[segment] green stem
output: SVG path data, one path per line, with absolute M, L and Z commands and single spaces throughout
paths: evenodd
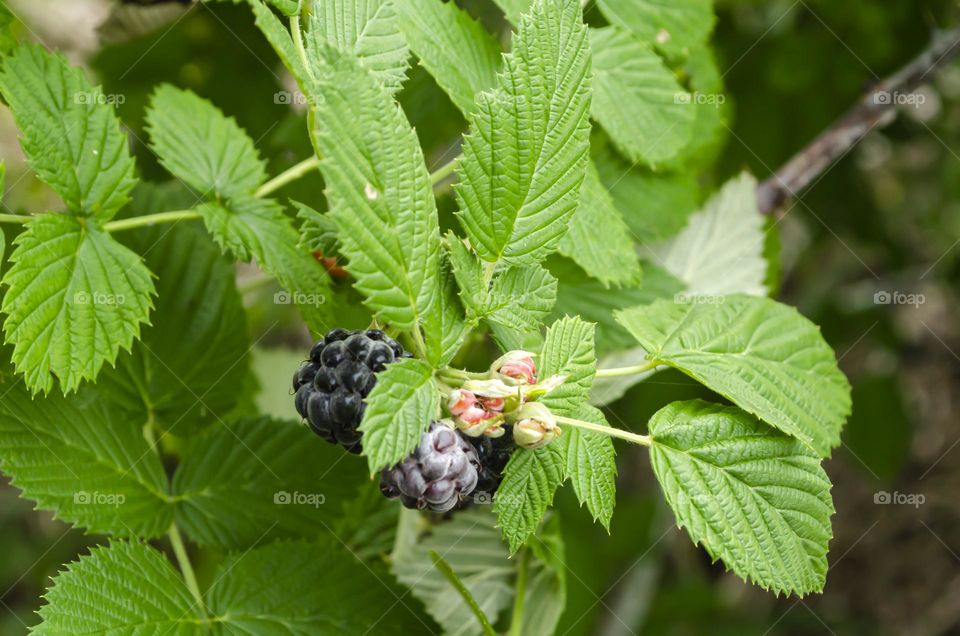
M 522 636 L 523 630 L 523 619 L 529 557 L 529 550 L 524 547 L 519 556 L 519 561 L 514 603 L 508 635 L 510 636 Z
M 290 17 L 290 28 L 295 47 L 307 72 L 313 80 L 313 74 L 309 65 L 304 46 L 300 24 L 300 16 L 299 13 Z
M 206 610 L 201 591 L 197 582 L 194 571 L 176 523 L 172 523 L 168 535 L 179 565 L 185 582 L 189 590 L 194 597 L 201 612 L 206 616 Z
M 34 217 L 31 215 L 3 214 L 0 214 L 0 223 L 11 223 L 24 224 Z
M 175 520 L 168 531 L 168 536 L 187 587 L 196 601 L 199 611 L 206 617 L 206 607 L 181 535 Z M 143 431 L 144 436 L 151 450 L 155 452 L 162 459 L 162 454 L 157 444 L 155 433 L 156 422 L 154 412 L 150 407 L 148 418 Z
M 471 372 L 446 366 L 445 368 L 437 370 L 436 377 L 448 384 L 460 386 L 468 380 L 485 380 L 490 378 L 490 374 L 486 372 Z
M 410 333 L 417 351 L 415 352 L 419 358 L 426 358 L 426 345 L 422 334 L 419 327 L 415 325 L 409 333 Z
M 179 210 L 153 214 L 125 219 L 110 221 L 104 224 L 103 228 L 109 232 L 123 231 L 130 229 L 164 223 L 178 222 L 184 220 L 190 220 L 202 218 L 200 213 L 195 210 Z
M 488 289 L 492 280 L 496 268 L 497 262 L 495 261 L 493 262 L 484 262 L 484 273 L 483 271 L 484 288 Z
M 496 632 L 493 628 L 487 616 L 479 605 L 470 591 L 463 583 L 446 560 L 444 560 L 436 551 L 430 550 L 429 555 L 435 566 L 440 572 L 453 586 L 461 596 L 482 626 L 483 632 L 486 636 L 497 636 Z
M 585 430 L 601 433 L 609 436 L 626 440 L 636 444 L 650 447 L 653 442 L 651 436 L 637 434 L 620 429 L 608 426 L 556 415 L 555 418 L 558 423 L 564 424 Z
M 457 156 L 430 174 L 431 185 L 435 186 L 442 181 L 448 176 L 454 172 L 459 156 Z
M 266 196 L 285 185 L 299 178 L 320 165 L 320 159 L 314 155 L 292 166 L 264 184 L 255 192 L 255 196 L 259 198 Z
M 633 366 L 613 368 L 603 369 L 598 369 L 595 374 L 595 377 L 614 377 L 639 374 L 655 369 L 660 364 L 656 361 L 649 361 L 643 364 Z

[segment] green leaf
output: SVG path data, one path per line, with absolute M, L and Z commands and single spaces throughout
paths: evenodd
M 681 151 L 672 163 L 681 168 L 687 167 L 694 170 L 701 168 L 707 169 L 712 166 L 721 150 L 730 130 L 731 104 L 723 93 L 725 86 L 712 49 L 707 43 L 692 50 L 684 61 L 682 71 L 688 78 L 687 83 L 691 91 L 696 97 L 692 104 L 695 114 L 693 133 L 689 142 Z
M 207 433 L 190 439 L 173 480 L 177 524 L 199 545 L 243 549 L 273 537 L 311 538 L 329 532 L 342 513 L 344 505 L 356 497 L 356 484 L 366 480 L 362 463 L 352 458 L 341 461 L 344 456 L 341 450 L 319 439 L 303 426 L 291 422 L 261 417 L 227 421 Z
M 144 422 L 111 404 L 100 391 L 87 387 L 69 397 L 54 394 L 34 400 L 18 380 L 6 377 L 0 385 L 4 397 L 0 404 L 0 466 L 25 496 L 36 501 L 40 508 L 53 511 L 58 518 L 93 532 L 125 536 L 156 537 L 166 532 L 172 520 L 167 481 L 160 460 L 143 435 Z
M 152 315 L 152 324 L 143 330 L 142 338 L 133 346 L 131 353 L 119 355 L 115 370 L 107 369 L 98 377 L 98 386 L 109 391 L 113 403 L 122 405 L 145 421 L 150 417 L 162 429 L 184 436 L 206 424 L 224 418 L 237 404 L 240 397 L 237 386 L 248 371 L 249 342 L 245 311 L 235 285 L 235 267 L 223 257 L 203 228 L 195 224 L 181 224 L 137 231 L 131 239 L 131 245 L 146 256 L 147 265 L 157 274 L 158 304 Z
M 594 53 L 594 94 L 592 114 L 601 124 L 624 155 L 634 162 L 655 166 L 673 158 L 691 139 L 695 115 L 690 98 L 661 60 L 649 47 L 629 33 L 614 26 L 600 29 L 591 29 L 591 43 Z
M 686 528 L 694 542 L 702 545 L 714 559 L 720 558 L 738 576 L 771 590 L 800 595 L 822 591 L 828 566 L 826 555 L 832 534 L 830 519 L 834 511 L 830 493 L 831 484 L 817 457 L 799 442 L 767 426 L 739 409 L 696 400 L 672 403 L 656 413 L 649 422 L 653 441 L 650 450 L 652 467 L 680 526 Z
M 506 18 L 513 24 L 518 24 L 523 14 L 528 13 L 534 0 L 494 0 L 504 13 Z
M 206 203 L 196 207 L 208 229 L 223 250 L 244 261 L 255 259 L 261 268 L 275 277 L 288 294 L 279 298 L 277 302 L 296 305 L 310 328 L 315 332 L 324 332 L 329 329 L 330 317 L 326 304 L 330 296 L 329 279 L 324 269 L 309 252 L 299 246 L 299 234 L 279 204 L 269 199 L 260 199 L 249 196 L 239 196 L 228 201 Z
M 559 522 L 559 516 L 555 513 L 548 516 L 540 531 L 530 542 L 531 556 L 528 569 L 522 628 L 521 633 L 525 636 L 553 636 L 556 632 L 557 624 L 566 607 L 566 594 L 567 590 L 565 550 Z
M 400 25 L 412 50 L 423 65 L 462 113 L 469 114 L 474 108 L 476 94 L 494 86 L 501 57 L 501 50 L 498 42 L 482 25 L 453 3 L 439 0 L 402 0 L 397 6 L 400 16 Z
M 586 400 L 595 375 L 596 365 L 594 337 L 595 324 L 584 321 L 579 317 L 565 317 L 553 323 L 548 330 L 538 366 L 538 377 L 543 380 L 555 375 L 563 375 L 566 379 L 562 385 L 539 400 L 558 413 L 573 415 Z
M 305 204 L 294 201 L 290 201 L 298 210 L 297 217 L 301 222 L 300 231 L 301 237 L 300 244 L 311 252 L 320 252 L 326 257 L 333 257 L 339 252 L 339 246 L 336 225 L 328 215 L 320 212 Z
M 438 523 L 428 528 L 421 528 L 421 516 L 413 511 L 403 511 L 398 539 L 391 557 L 392 571 L 400 583 L 409 587 L 413 595 L 423 602 L 425 608 L 449 636 L 464 636 L 480 633 L 480 623 L 461 596 L 431 561 L 429 554 L 433 551 L 440 555 L 450 566 L 491 622 L 496 622 L 497 618 L 510 604 L 514 594 L 511 582 L 514 577 L 515 563 L 509 560 L 509 552 L 495 526 L 496 519 L 487 505 L 459 512 L 450 521 Z
M 680 304 L 661 299 L 649 305 L 617 312 L 617 318 L 649 353 L 648 359 L 677 368 L 747 411 L 788 434 L 796 437 L 823 456 L 840 443 L 840 431 L 850 410 L 850 386 L 837 365 L 835 355 L 820 333 L 819 328 L 792 308 L 769 299 L 737 294 L 718 298 L 718 304 Z
M 423 611 L 387 582 L 389 575 L 377 564 L 369 565 L 358 560 L 339 544 L 331 542 L 281 541 L 251 551 L 235 554 L 223 563 L 208 596 L 208 604 L 219 625 L 216 634 L 245 634 L 307 636 L 313 634 L 358 634 L 371 633 L 401 636 L 418 633 L 434 633 L 434 628 L 418 615 Z
M 708 38 L 715 20 L 711 0 L 598 0 L 598 6 L 609 22 L 632 32 L 648 44 L 656 44 L 664 50 L 674 54 L 684 52 L 689 48 L 704 43 Z
M 482 319 L 488 320 L 492 327 L 515 334 L 538 332 L 543 321 L 553 307 L 556 298 L 557 280 L 550 272 L 538 265 L 527 267 L 512 266 L 501 268 L 494 276 L 488 289 L 483 265 L 473 252 L 457 237 L 451 233 L 447 237 L 448 250 L 454 273 L 461 291 L 460 295 L 469 317 L 474 323 Z
M 537 331 L 553 307 L 556 297 L 557 279 L 545 269 L 538 265 L 527 267 L 509 267 L 501 271 L 493 278 L 486 307 L 483 312 L 487 320 L 517 331 Z
M 537 529 L 547 509 L 551 505 L 556 490 L 564 479 L 565 459 L 554 443 L 535 450 L 519 450 L 513 454 L 504 472 L 504 477 L 494 498 L 494 507 L 503 536 L 508 542 L 511 553 L 515 553 Z
M 300 4 L 299 0 L 266 0 L 272 5 L 282 12 L 285 16 L 292 16 L 297 15 L 300 10 Z
M 670 274 L 649 263 L 645 264 L 642 285 L 624 287 L 613 293 L 596 279 L 590 278 L 570 261 L 555 259 L 550 265 L 551 272 L 559 279 L 557 301 L 551 316 L 556 320 L 567 315 L 579 315 L 582 319 L 597 323 L 596 344 L 598 353 L 603 354 L 635 346 L 636 341 L 614 318 L 613 311 L 651 302 L 658 298 L 672 297 L 684 289 L 684 285 Z
M 595 520 L 600 522 L 609 532 L 610 524 L 615 505 L 616 480 L 617 470 L 615 460 L 615 454 L 612 438 L 603 434 L 565 426 L 559 439 L 554 442 L 566 459 L 565 473 L 569 478 L 579 501 L 586 506 Z M 584 404 L 575 411 L 571 411 L 569 417 L 603 425 L 609 425 L 602 412 L 594 407 Z
M 575 0 L 536 0 L 530 13 L 520 22 L 511 54 L 504 56 L 504 68 L 493 91 L 479 94 L 471 120 L 471 132 L 464 140 L 463 157 L 458 166 L 459 182 L 456 187 L 460 222 L 479 256 L 490 263 L 499 260 L 522 266 L 537 264 L 557 247 L 577 207 L 589 151 L 590 51 L 587 29 L 582 20 L 579 2 Z
M 452 232 L 448 232 L 445 241 L 452 270 L 460 291 L 460 296 L 469 318 L 478 319 L 487 313 L 488 299 L 488 286 L 484 278 L 484 268 L 482 263 L 465 243 Z
M 366 399 L 366 410 L 359 428 L 363 433 L 363 454 L 367 457 L 371 473 L 396 464 L 412 452 L 419 443 L 421 436 L 437 413 L 439 406 L 439 394 L 432 381 L 432 367 L 417 359 L 401 359 L 389 365 L 386 370 L 377 375 L 377 384 Z
M 687 173 L 655 173 L 645 168 L 634 166 L 622 159 L 611 150 L 607 149 L 598 153 L 594 160 L 602 181 L 636 240 L 642 244 L 665 240 L 678 233 L 684 226 L 688 217 L 699 207 L 699 187 L 693 174 Z
M 160 552 L 146 544 L 114 541 L 108 546 L 93 546 L 89 554 L 70 564 L 53 579 L 53 584 L 45 596 L 47 603 L 38 612 L 43 622 L 30 632 L 39 635 L 82 634 L 150 634 L 173 633 L 184 636 L 199 635 L 206 632 L 201 625 L 202 614 L 178 573 Z
M 491 336 L 502 352 L 514 350 L 536 351 L 542 348 L 543 340 L 543 335 L 539 329 L 519 331 L 505 326 L 498 323 L 491 322 L 487 324 L 490 328 Z
M 559 252 L 573 260 L 591 276 L 599 280 L 606 286 L 613 285 L 617 286 L 640 283 L 641 269 L 632 234 L 600 178 L 596 168 L 591 161 L 588 167 L 582 188 L 579 206 L 570 224 L 569 230 L 562 238 L 559 244 Z
M 0 5 L 0 53 L 7 54 L 18 45 L 16 35 L 12 29 L 17 22 L 14 17 L 5 5 Z
M 0 201 L 1 203 L 5 193 L 6 165 L 3 161 L 0 161 Z M 4 232 L 0 229 L 0 263 L 2 263 L 3 258 L 6 248 L 6 238 Z
M 255 16 L 255 23 L 264 35 L 285 66 L 301 86 L 307 85 L 309 81 L 309 74 L 299 54 L 296 49 L 289 31 L 269 7 L 260 0 L 249 0 Z
M 135 165 L 128 148 L 128 140 L 122 129 L 111 102 L 100 87 L 93 87 L 79 68 L 71 67 L 63 56 L 50 53 L 37 45 L 21 45 L 4 58 L 0 81 L 0 90 L 12 111 L 21 135 L 21 146 L 31 167 L 44 182 L 60 195 L 69 210 L 77 215 L 95 217 L 100 220 L 108 220 L 129 200 L 128 195 L 135 183 Z
M 440 368 L 447 365 L 459 350 L 469 330 L 464 313 L 464 309 L 459 296 L 451 265 L 445 252 L 441 252 L 443 260 L 441 265 L 440 282 L 440 293 L 434 298 L 434 304 L 425 316 L 423 327 L 426 341 L 426 357 L 434 368 Z
M 690 296 L 724 294 L 740 292 L 755 295 L 766 295 L 765 281 L 767 265 L 764 255 L 764 217 L 759 213 L 756 197 L 757 184 L 752 176 L 744 173 L 739 177 L 727 182 L 720 191 L 709 200 L 701 211 L 691 216 L 682 232 L 667 242 L 650 248 L 656 262 L 686 283 Z
M 354 55 L 384 86 L 390 93 L 398 91 L 406 78 L 407 60 L 409 54 L 406 41 L 398 23 L 397 4 L 392 0 L 314 0 L 308 21 L 308 29 L 305 39 L 308 60 L 324 57 L 323 49 L 329 45 L 345 53 Z M 401 0 L 399 4 L 404 4 L 409 0 Z
M 14 346 L 12 358 L 32 392 L 50 392 L 55 374 L 65 393 L 76 389 L 82 380 L 95 378 L 105 362 L 113 363 L 121 349 L 128 350 L 139 335 L 141 324 L 147 321 L 155 292 L 150 273 L 139 256 L 115 241 L 94 222 L 83 223 L 75 217 L 56 214 L 43 214 L 32 218 L 14 242 L 16 246 L 10 257 L 12 265 L 2 280 L 8 289 L 1 308 L 7 316 L 4 326 L 7 342 Z
M 596 367 L 594 347 L 594 325 L 583 321 L 578 317 L 565 317 L 555 322 L 548 330 L 539 363 L 539 378 L 545 379 L 555 375 L 563 375 L 567 378 L 563 385 L 539 399 L 555 413 L 573 418 L 606 424 L 603 414 L 586 403 L 594 378 Z M 561 437 L 551 444 L 563 459 L 565 476 L 570 478 L 578 499 L 587 506 L 592 515 L 608 529 L 614 506 L 616 469 L 612 440 L 607 436 L 565 426 Z
M 213 104 L 191 92 L 165 84 L 155 90 L 146 114 L 146 127 L 151 139 L 150 144 L 167 170 L 201 194 L 214 194 L 218 197 L 228 197 L 251 192 L 266 179 L 265 164 L 260 158 L 252 140 L 233 118 L 227 117 Z
M 356 288 L 366 296 L 366 303 L 382 319 L 397 328 L 407 330 L 420 323 L 439 292 L 440 241 L 436 206 L 429 177 L 418 140 L 401 109 L 382 86 L 352 58 L 327 47 L 318 50 L 317 79 L 317 101 L 312 132 L 326 183 L 330 214 L 339 229 L 341 251 L 349 260 L 349 271 L 356 279 Z

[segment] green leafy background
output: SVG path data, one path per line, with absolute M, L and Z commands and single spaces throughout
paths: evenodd
M 827 590 L 799 606 L 741 585 L 675 530 L 643 450 L 619 447 L 616 512 L 610 520 L 605 485 L 575 482 L 558 489 L 554 498 L 562 551 L 547 536 L 535 540 L 533 580 L 550 595 L 533 605 L 547 612 L 564 594 L 567 608 L 556 619 L 559 633 L 783 633 L 858 633 L 944 631 L 949 623 L 925 623 L 955 574 L 960 537 L 950 502 L 958 465 L 947 452 L 957 437 L 949 408 L 958 337 L 947 316 L 955 315 L 958 164 L 948 149 L 958 143 L 956 79 L 935 81 L 938 110 L 925 120 L 908 115 L 843 160 L 766 237 L 763 253 L 777 257 L 769 272 L 743 266 L 746 281 L 766 288 L 819 325 L 853 385 L 853 416 L 826 466 L 837 510 Z M 377 500 L 326 489 L 328 508 L 295 510 L 278 528 L 266 528 L 256 511 L 276 483 L 292 483 L 283 471 L 332 450 L 319 443 L 295 452 L 286 446 L 315 442 L 290 422 L 287 377 L 309 343 L 293 307 L 273 304 L 274 283 L 238 296 L 227 284 L 231 267 L 200 232 L 180 226 L 145 259 L 157 294 L 138 318 L 140 339 L 111 343 L 96 388 L 122 407 L 105 414 L 99 396 L 84 388 L 63 398 L 51 383 L 48 408 L 70 426 L 37 427 L 22 385 L 4 396 L 0 422 L 6 440 L 22 446 L 3 455 L 24 466 L 49 461 L 33 432 L 51 447 L 73 438 L 55 479 L 30 480 L 29 469 L 11 487 L 1 491 L 0 531 L 8 556 L 0 571 L 6 606 L 0 632 L 19 633 L 40 619 L 33 612 L 50 576 L 94 543 L 107 545 L 99 534 L 162 536 L 172 516 L 183 520 L 188 540 L 233 551 L 275 538 L 293 542 L 256 550 L 239 580 L 256 580 L 292 546 L 336 571 L 363 577 L 371 602 L 391 604 L 402 591 L 375 561 L 391 547 L 396 527 Z M 661 255 L 712 191 L 747 167 L 761 178 L 822 129 L 858 96 L 863 84 L 894 69 L 925 45 L 931 24 L 948 24 L 945 2 L 739 2 L 718 2 L 714 54 L 698 50 L 676 68 L 681 87 L 711 93 L 722 77 L 725 105 L 697 107 L 687 147 L 671 162 L 623 163 L 615 125 L 593 105 L 592 162 L 614 205 L 630 233 Z M 130 129 L 137 172 L 150 182 L 168 181 L 142 117 L 159 83 L 171 83 L 209 99 L 253 138 L 267 168 L 252 170 L 251 188 L 311 153 L 304 114 L 272 98 L 284 86 L 280 63 L 253 23 L 249 7 L 210 3 L 191 12 L 170 29 L 81 56 L 106 93 L 126 96 L 115 111 Z M 611 312 L 696 288 L 689 269 L 647 255 L 642 267 L 614 250 L 622 265 L 612 275 L 603 252 L 577 251 L 562 241 L 546 266 L 558 283 L 549 321 L 574 313 L 596 322 L 597 357 L 636 345 Z M 423 148 L 427 167 L 436 168 L 451 156 L 448 144 L 466 125 L 473 93 L 493 87 L 504 38 L 486 38 L 448 84 L 431 79 L 430 39 L 419 39 L 398 98 Z M 129 474 L 111 474 L 107 461 L 87 491 L 126 493 L 130 506 L 97 516 L 72 503 L 76 477 L 93 457 L 112 455 L 95 423 L 116 420 L 136 440 L 148 404 L 163 427 L 177 432 L 226 426 L 216 440 L 176 451 L 198 462 L 167 484 L 162 466 L 145 461 Z M 644 423 L 667 402 L 716 397 L 676 370 L 633 387 L 603 415 L 611 424 L 644 432 Z M 7 160 L 5 213 L 63 208 L 55 192 L 70 204 L 69 186 L 40 183 L 12 151 Z M 397 4 L 403 31 L 438 32 L 428 20 L 450 20 L 466 31 L 508 32 L 493 3 L 467 1 L 434 16 Z M 111 563 L 100 572 L 156 572 L 150 580 L 180 581 L 155 549 L 115 540 L 72 568 Z M 178 183 L 159 192 L 132 191 L 136 214 L 188 207 L 196 200 Z M 398 605 L 392 623 L 405 633 L 427 632 L 444 621 L 423 611 L 417 594 Z M 330 294 L 340 308 L 337 322 L 362 328 L 370 319 L 354 289 L 334 279 Z M 617 5 L 649 6 L 655 3 L 602 1 L 587 6 L 587 24 L 632 29 L 629 14 L 616 13 Z M 221 582 L 210 594 L 212 609 L 258 615 L 242 590 Z M 702 46 L 697 27 L 661 47 L 643 26 L 630 45 L 674 57 L 680 45 Z M 325 181 L 317 174 L 284 187 L 276 200 L 322 201 Z M 284 572 L 295 587 L 271 592 L 297 616 L 297 593 L 321 586 L 306 570 Z M 220 501 L 215 490 L 178 500 L 234 466 L 230 476 L 247 499 Z M 873 304 L 873 293 L 883 289 L 926 293 L 927 303 L 920 307 Z M 191 596 L 180 588 L 154 605 L 159 614 L 179 620 L 191 614 Z M 925 494 L 926 507 L 877 506 L 872 497 L 878 490 Z M 198 553 L 198 576 L 210 585 L 230 563 L 207 551 Z M 336 466 L 337 480 L 364 487 L 367 466 L 348 457 Z M 479 323 L 497 329 L 499 338 L 521 338 L 523 325 L 498 323 L 493 305 L 484 305 Z M 162 317 L 181 316 L 196 296 L 219 307 L 182 327 Z M 64 575 L 47 598 L 51 601 L 90 593 Z M 452 196 L 438 197 L 441 231 L 457 230 Z M 204 342 L 214 351 L 196 361 L 188 353 L 159 346 L 182 333 L 185 352 Z M 123 236 L 125 247 L 138 251 L 158 240 L 148 232 Z M 90 216 L 125 218 L 133 212 L 115 200 Z M 197 264 L 192 272 L 160 267 L 168 252 Z M 53 18 L 24 15 L 30 30 L 47 37 Z M 558 464 L 558 480 L 568 473 L 572 447 L 586 444 L 572 435 L 564 440 L 567 465 Z M 609 462 L 605 448 L 576 452 L 585 462 Z M 912 610 L 874 600 L 893 595 L 912 598 Z M 367 560 L 372 572 L 352 561 L 334 535 Z M 256 449 L 267 465 L 244 460 L 244 443 Z M 14 148 L 16 134 L 9 121 L 2 128 L 3 142 Z M 134 601 L 120 596 L 94 601 L 102 607 Z M 504 2 L 509 17 L 526 8 L 526 2 Z M 380 67 L 389 79 L 400 66 L 385 58 Z M 561 553 L 564 583 L 550 568 Z M 502 555 L 510 548 L 494 537 L 485 538 Z M 298 475 L 328 486 L 330 475 Z M 76 368 L 77 385 L 96 371 Z M 268 629 L 254 618 L 240 629 Z M 7 366 L 3 387 L 17 383 Z M 344 629 L 367 630 L 370 625 L 343 623 Z M 191 281 L 209 271 L 207 287 Z M 610 280 L 587 278 L 594 267 Z M 130 378 L 148 379 L 133 393 Z M 609 520 L 610 534 L 590 517 Z M 180 175 L 194 189 L 208 185 Z M 184 289 L 176 300 L 163 290 Z M 7 243 L 19 233 L 8 225 Z

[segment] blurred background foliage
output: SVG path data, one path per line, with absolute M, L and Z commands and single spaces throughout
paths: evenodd
M 854 387 L 854 410 L 841 447 L 827 463 L 837 511 L 825 594 L 806 599 L 776 598 L 727 574 L 674 527 L 640 449 L 620 447 L 618 505 L 610 537 L 579 510 L 568 488 L 558 495 L 568 564 L 568 603 L 558 634 L 960 634 L 960 461 L 957 398 L 960 393 L 960 276 L 960 66 L 952 65 L 922 87 L 923 104 L 904 108 L 893 126 L 872 133 L 771 222 L 778 297 L 820 324 Z M 670 208 L 682 218 L 716 185 L 745 167 L 762 180 L 846 110 L 870 86 L 925 48 L 933 29 L 954 26 L 957 3 L 937 0 L 718 0 L 714 48 L 726 101 L 717 139 L 703 140 L 716 160 L 676 179 L 700 188 L 681 187 Z M 226 3 L 198 6 L 148 35 L 105 45 L 95 30 L 112 8 L 107 0 L 9 0 L 20 38 L 41 40 L 85 64 L 108 93 L 124 96 L 118 110 L 135 141 L 138 162 L 145 179 L 166 178 L 144 143 L 143 110 L 152 88 L 169 81 L 209 98 L 247 129 L 276 173 L 310 154 L 302 110 L 277 93 L 292 88 L 245 6 Z M 11 487 L 0 488 L 0 604 L 0 634 L 23 633 L 53 572 L 97 539 L 31 510 Z M 256 408 L 289 416 L 288 375 L 310 340 L 289 308 L 268 302 L 273 290 L 244 268 L 238 273 L 250 310 L 255 377 L 261 388 Z M 464 119 L 423 70 L 413 66 L 400 98 L 434 168 L 453 156 Z M 662 404 L 704 393 L 679 373 L 665 372 L 637 386 L 612 407 L 612 422 L 638 431 Z M 56 199 L 22 164 L 10 115 L 0 109 L 0 156 L 8 163 L 6 206 L 13 210 L 57 207 Z M 322 183 L 318 175 L 285 187 L 283 195 L 322 206 Z M 495 32 L 504 32 L 503 16 L 487 1 L 460 2 Z M 895 492 L 924 495 L 920 507 L 875 504 L 876 493 Z M 876 292 L 922 294 L 921 304 L 877 304 Z M 346 324 L 362 326 L 368 318 L 361 309 L 341 317 Z M 348 305 L 353 294 L 342 280 L 337 292 Z M 591 4 L 586 18 L 603 21 Z M 453 198 L 446 196 L 440 206 L 449 211 Z

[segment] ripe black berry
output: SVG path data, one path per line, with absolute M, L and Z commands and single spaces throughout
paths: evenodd
M 478 456 L 481 468 L 479 473 L 476 491 L 491 494 L 495 493 L 501 482 L 505 468 L 516 447 L 513 441 L 512 428 L 509 424 L 504 424 L 505 434 L 497 438 L 491 438 L 484 436 L 467 438 L 473 446 Z
M 351 453 L 361 452 L 361 434 L 357 429 L 365 410 L 364 400 L 376 384 L 375 375 L 396 359 L 402 357 L 413 357 L 399 344 L 380 330 L 353 331 L 337 328 L 329 332 L 311 348 L 310 359 L 297 370 L 293 377 L 294 399 L 296 410 L 318 436 L 332 443 L 338 443 Z
M 380 486 L 382 494 L 390 498 L 399 497 L 404 506 L 414 509 L 429 509 L 436 512 L 447 512 L 455 507 L 476 488 L 480 466 L 479 459 L 474 448 L 462 434 L 442 422 L 433 422 L 423 434 L 418 448 L 401 463 L 382 472 Z

